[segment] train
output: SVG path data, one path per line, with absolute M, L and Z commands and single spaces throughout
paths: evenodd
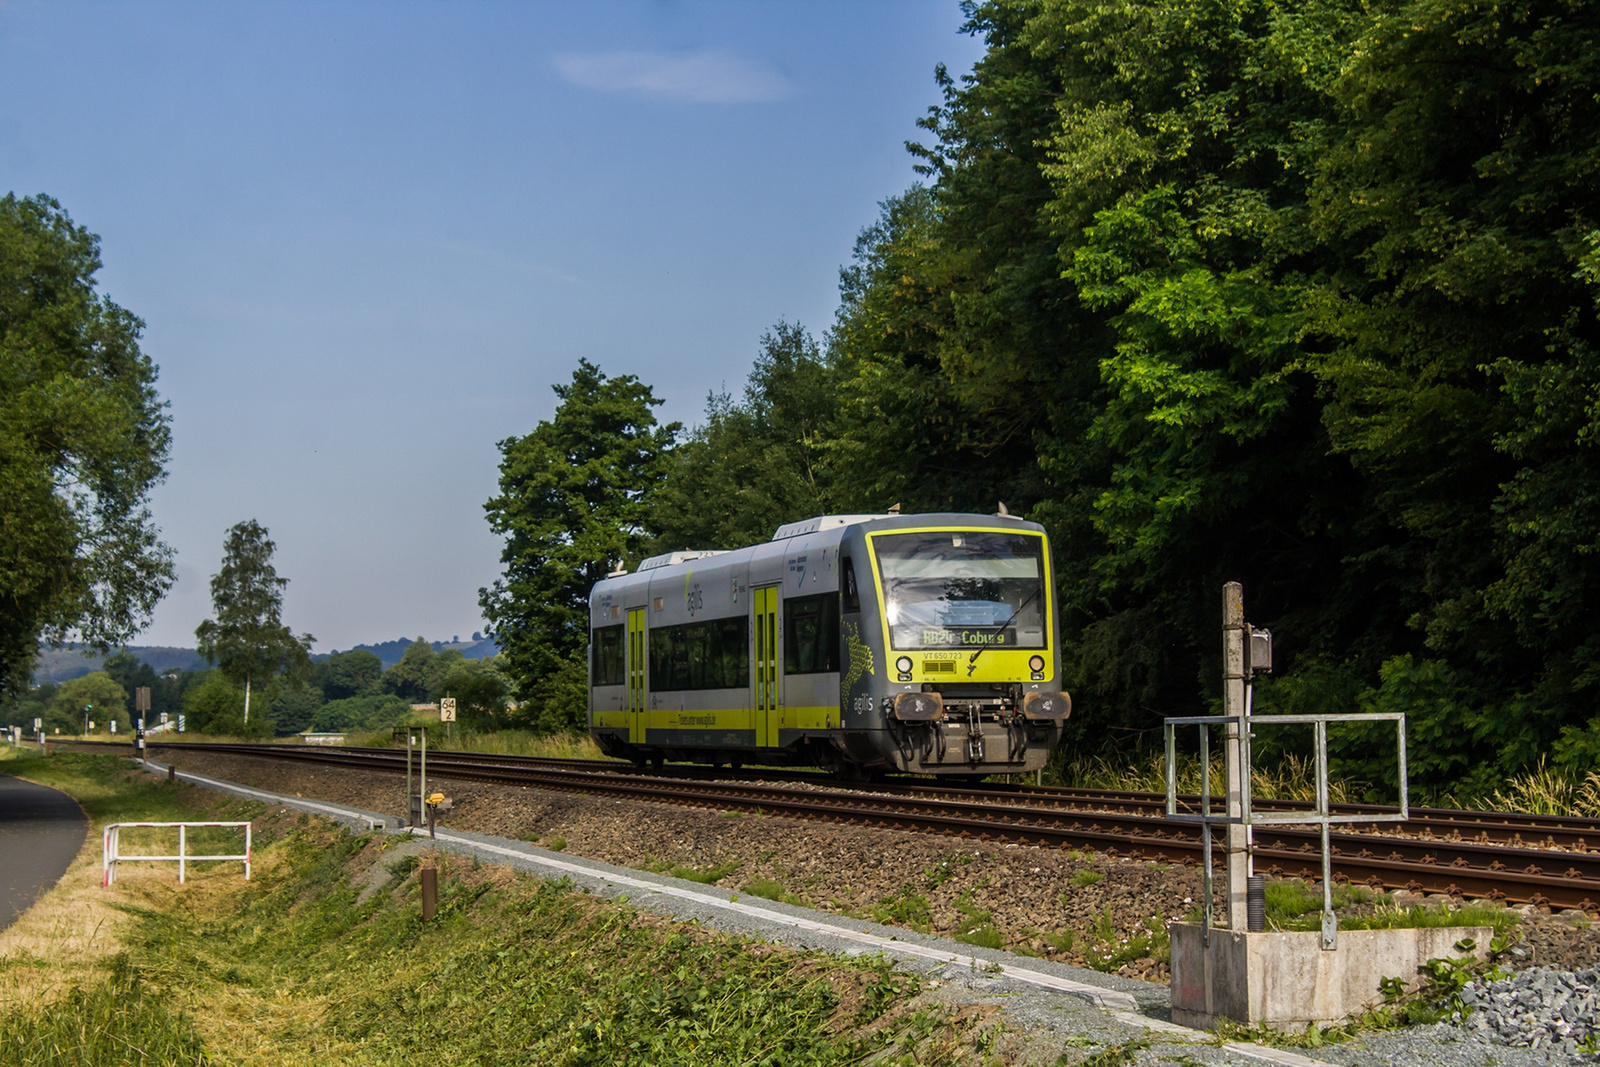
M 731 550 L 671 552 L 644 559 L 632 573 L 619 568 L 591 588 L 588 731 L 602 751 L 644 767 L 676 761 L 740 767 L 747 764 L 820 766 L 845 779 L 868 779 L 887 773 L 931 774 L 977 780 L 992 774 L 1037 771 L 1061 738 L 1072 700 L 1062 688 L 1051 553 L 1044 527 L 1005 514 L 825 515 L 780 526 L 768 542 Z

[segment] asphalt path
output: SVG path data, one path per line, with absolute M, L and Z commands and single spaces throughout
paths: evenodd
M 0 774 L 0 930 L 9 926 L 45 891 L 60 879 L 83 845 L 88 829 L 88 821 L 79 805 L 64 792 Z

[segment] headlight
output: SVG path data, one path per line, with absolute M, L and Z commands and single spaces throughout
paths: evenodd
M 1035 655 L 1030 658 L 1029 663 L 1030 671 L 1039 672 L 1043 671 L 1045 662 L 1042 656 Z
M 906 656 L 900 656 L 896 662 L 896 670 L 902 673 L 909 673 L 912 669 L 912 661 L 910 657 Z

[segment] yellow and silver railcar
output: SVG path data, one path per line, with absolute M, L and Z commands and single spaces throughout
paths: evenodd
M 645 560 L 635 573 L 618 573 L 596 584 L 590 596 L 590 733 L 604 751 L 642 763 L 675 760 L 714 763 L 816 764 L 850 776 L 887 771 L 971 775 L 1031 771 L 1043 765 L 1070 711 L 1070 697 L 1062 692 L 1050 549 L 1043 527 L 1013 517 L 948 514 L 826 516 L 782 526 L 767 543 L 728 551 L 675 552 Z

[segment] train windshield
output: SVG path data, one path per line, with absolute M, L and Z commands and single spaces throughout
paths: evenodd
M 975 648 L 987 644 L 995 648 L 1045 649 L 1046 594 L 1044 588 L 1043 539 L 1037 535 L 992 531 L 945 531 L 874 535 L 872 542 L 882 580 L 891 644 L 897 650 Z

